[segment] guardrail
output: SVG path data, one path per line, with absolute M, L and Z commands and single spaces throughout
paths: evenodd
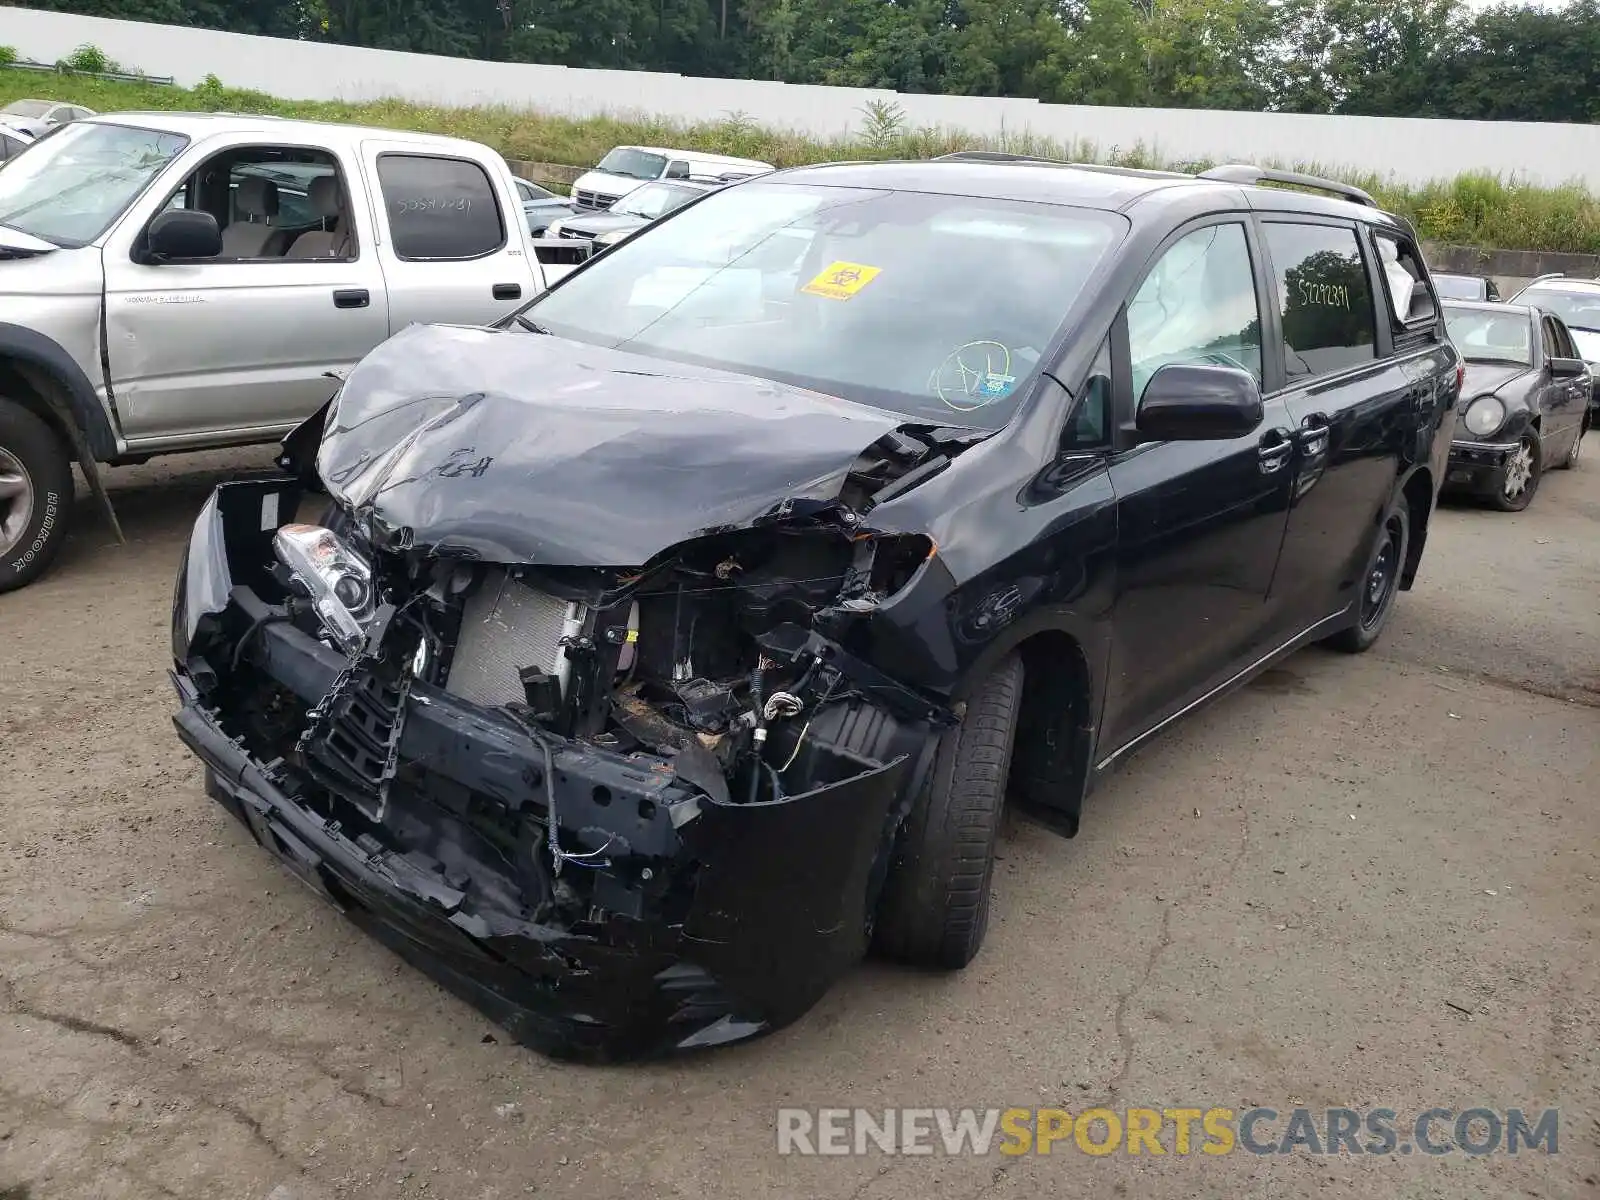
M 1 65 L 6 69 L 20 70 L 54 74 L 68 74 L 109 81 L 144 83 L 169 86 L 175 85 L 175 78 L 170 76 L 154 76 L 136 72 L 101 72 L 76 70 L 59 64 L 45 63 L 24 59 L 18 59 Z

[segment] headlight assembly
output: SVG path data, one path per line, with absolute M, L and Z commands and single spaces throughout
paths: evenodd
M 1463 422 L 1468 431 L 1478 437 L 1486 437 L 1496 432 L 1504 423 L 1506 412 L 1503 402 L 1491 394 L 1475 398 L 1469 405 L 1464 415 Z
M 324 625 L 346 654 L 354 654 L 365 641 L 367 627 L 375 611 L 375 592 L 370 565 L 328 528 L 302 524 L 287 524 L 280 528 L 274 539 L 275 554 L 307 591 Z

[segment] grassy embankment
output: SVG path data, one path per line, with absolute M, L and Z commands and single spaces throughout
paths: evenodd
M 760 127 L 736 114 L 714 122 L 687 124 L 665 120 L 577 119 L 508 108 L 442 108 L 397 101 L 354 103 L 282 100 L 265 94 L 225 87 L 213 77 L 195 89 L 0 68 L 0 105 L 25 95 L 69 100 L 103 112 L 136 109 L 226 110 L 349 122 L 462 136 L 491 145 L 508 158 L 558 164 L 590 165 L 616 143 L 665 144 L 762 159 L 782 166 L 852 158 L 924 157 L 977 146 L 1087 161 L 1104 161 L 1136 166 L 1193 168 L 1204 164 L 1159 162 L 1144 147 L 1100 147 L 1088 142 L 1066 144 L 1025 134 L 996 138 L 975 137 L 952 129 L 908 129 L 892 108 L 865 111 L 863 136 L 822 140 Z M 1426 241 L 1493 248 L 1600 253 L 1600 199 L 1581 186 L 1534 187 L 1482 175 L 1467 175 L 1421 187 L 1400 186 L 1376 177 L 1356 178 L 1342 174 L 1375 193 L 1383 205 L 1410 218 Z

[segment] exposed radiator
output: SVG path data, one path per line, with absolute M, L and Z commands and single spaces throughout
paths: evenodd
M 531 667 L 558 677 L 565 695 L 572 667 L 561 645 L 562 638 L 582 633 L 585 614 L 584 605 L 544 594 L 514 579 L 502 568 L 489 568 L 478 590 L 467 599 L 446 686 L 448 692 L 472 703 L 496 706 L 525 698 L 518 671 Z

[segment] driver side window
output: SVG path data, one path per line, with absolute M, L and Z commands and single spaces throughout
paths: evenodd
M 1126 308 L 1134 398 L 1137 402 L 1150 378 L 1161 367 L 1175 363 L 1237 366 L 1262 383 L 1261 318 L 1247 238 L 1242 224 L 1228 223 L 1205 227 L 1181 238 L 1160 257 Z

